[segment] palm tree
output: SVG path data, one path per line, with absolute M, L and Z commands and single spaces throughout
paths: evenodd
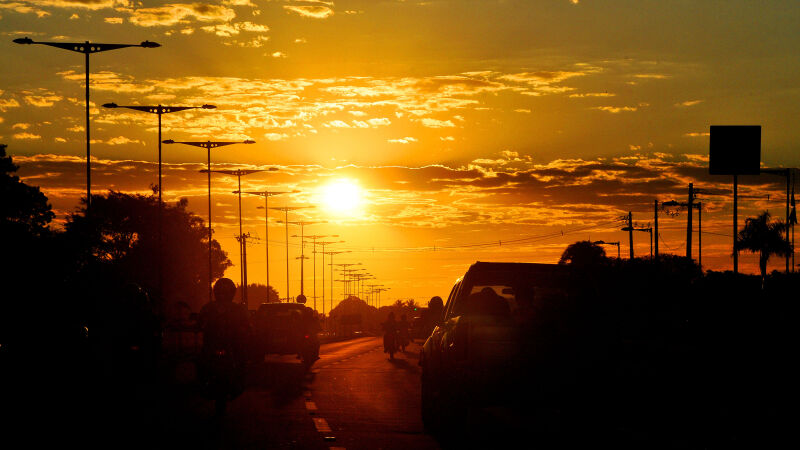
M 747 218 L 743 229 L 739 231 L 737 239 L 737 250 L 746 250 L 753 253 L 759 253 L 759 263 L 762 279 L 765 279 L 767 272 L 767 262 L 771 256 L 785 256 L 793 251 L 792 245 L 784 236 L 784 232 L 786 225 L 781 221 L 770 222 L 770 213 L 766 211 L 755 218 Z

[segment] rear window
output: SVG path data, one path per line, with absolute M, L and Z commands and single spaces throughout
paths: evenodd
M 503 272 L 498 271 L 478 273 L 464 281 L 461 294 L 453 306 L 453 316 L 473 313 L 505 316 L 509 316 L 523 322 L 530 319 L 534 315 L 536 310 L 550 303 L 563 301 L 568 296 L 566 274 L 555 272 L 551 273 L 513 272 Z

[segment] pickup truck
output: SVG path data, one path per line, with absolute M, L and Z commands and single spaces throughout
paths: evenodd
M 523 263 L 498 263 L 476 262 L 455 283 L 445 303 L 443 317 L 436 319 L 437 325 L 424 344 L 420 354 L 422 419 L 427 430 L 434 431 L 462 422 L 469 407 L 506 405 L 520 399 L 543 401 L 559 372 L 552 362 L 558 351 L 558 321 L 553 313 L 569 296 L 576 284 L 570 280 L 570 268 L 562 265 Z

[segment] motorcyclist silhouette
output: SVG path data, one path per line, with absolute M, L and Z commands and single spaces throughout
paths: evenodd
M 249 329 L 247 313 L 243 305 L 231 302 L 237 289 L 233 281 L 227 278 L 220 278 L 213 287 L 215 300 L 205 305 L 200 311 L 198 322 L 203 335 L 203 343 L 200 360 L 200 372 L 207 395 L 216 400 L 216 409 L 218 414 L 224 412 L 226 402 L 242 393 L 244 386 L 244 367 L 247 355 L 245 347 Z
M 397 334 L 398 332 L 397 323 L 393 312 L 390 312 L 386 321 L 382 325 L 384 332 L 384 352 L 389 354 L 389 359 L 394 359 L 394 353 L 397 352 Z
M 402 314 L 399 322 L 397 322 L 398 338 L 399 342 L 398 343 L 401 351 L 405 352 L 405 348 L 409 343 L 409 322 L 408 322 L 405 314 Z

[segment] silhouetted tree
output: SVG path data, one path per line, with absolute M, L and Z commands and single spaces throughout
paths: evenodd
M 580 267 L 604 264 L 607 260 L 606 254 L 603 247 L 590 241 L 578 241 L 569 245 L 562 254 L 559 260 L 558 264 L 569 264 Z
M 184 199 L 173 205 L 164 205 L 162 246 L 159 250 L 157 225 L 158 203 L 156 195 L 140 195 L 109 191 L 108 195 L 92 195 L 92 215 L 87 218 L 85 208 L 71 215 L 67 220 L 65 236 L 74 246 L 79 265 L 84 268 L 88 265 L 99 265 L 105 270 L 125 281 L 135 282 L 153 292 L 158 283 L 158 251 L 163 253 L 163 297 L 166 302 L 183 301 L 196 310 L 207 301 L 208 271 L 208 232 L 203 219 L 187 210 L 188 202 Z M 225 270 L 231 263 L 217 241 L 212 239 L 212 277 L 216 279 L 223 276 Z
M 272 286 L 267 287 L 266 285 L 258 283 L 248 284 L 248 296 L 250 308 L 257 308 L 259 304 L 264 302 L 271 303 L 280 302 L 279 292 Z M 233 301 L 236 302 L 241 302 L 241 289 L 239 286 Z M 269 291 L 269 299 L 267 294 Z
M 793 248 L 790 242 L 785 238 L 783 233 L 787 226 L 781 220 L 770 222 L 770 213 L 766 211 L 755 218 L 747 218 L 743 229 L 739 231 L 736 242 L 738 250 L 746 250 L 750 252 L 759 254 L 759 264 L 762 280 L 767 276 L 767 263 L 770 257 L 774 255 L 779 256 L 785 256 L 791 253 Z
M 6 145 L 0 143 L 0 199 L 0 236 L 5 239 L 10 238 L 13 234 L 22 233 L 28 235 L 39 235 L 44 232 L 54 216 L 45 196 L 38 187 L 25 184 L 14 173 L 20 168 L 12 162 L 12 158 L 6 155 Z

